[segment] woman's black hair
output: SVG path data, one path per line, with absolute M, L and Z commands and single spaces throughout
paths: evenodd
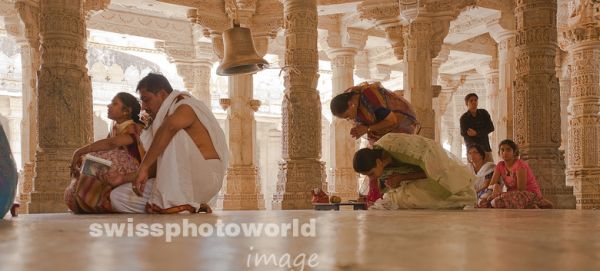
M 481 157 L 485 159 L 485 156 L 486 154 L 484 150 L 480 145 L 476 144 L 472 144 L 467 147 L 467 153 L 470 149 L 475 148 L 477 151 L 481 156 Z
M 135 122 L 139 124 L 144 124 L 140 119 L 139 115 L 140 113 L 141 107 L 139 102 L 136 97 L 128 93 L 124 92 L 119 92 L 115 97 L 119 99 L 123 104 L 126 107 L 130 108 L 131 110 L 130 118 Z
M 330 105 L 330 109 L 331 111 L 334 116 L 338 116 L 342 114 L 346 111 L 347 111 L 349 107 L 349 103 L 351 99 L 355 93 L 353 92 L 346 92 L 336 96 L 331 100 Z
M 519 151 L 518 146 L 513 140 L 509 139 L 505 139 L 500 142 L 498 146 L 500 150 L 500 146 L 505 145 L 506 145 L 513 149 L 515 156 L 519 156 Z
M 372 149 L 364 148 L 357 151 L 354 156 L 353 161 L 353 167 L 356 172 L 361 173 L 368 172 L 376 166 L 376 160 L 382 158 L 384 150 L 380 149 Z

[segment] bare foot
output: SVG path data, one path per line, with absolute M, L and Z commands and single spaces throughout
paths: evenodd
M 492 207 L 490 203 L 487 198 L 481 198 L 477 203 L 477 208 L 490 208 Z
M 202 203 L 199 207 L 197 212 L 199 213 L 201 212 L 208 213 L 206 214 L 212 213 L 212 209 L 211 208 L 208 204 Z
M 553 208 L 553 204 L 549 201 L 546 199 L 541 199 L 539 203 L 536 205 L 541 209 L 551 209 Z
M 16 203 L 14 203 L 11 208 L 10 211 L 12 217 L 17 217 L 18 215 L 18 209 L 20 206 L 20 204 Z

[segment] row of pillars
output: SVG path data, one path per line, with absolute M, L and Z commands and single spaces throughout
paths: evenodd
M 22 200 L 30 201 L 29 212 L 63 211 L 62 192 L 69 179 L 68 163 L 74 149 L 92 140 L 91 84 L 86 68 L 85 51 L 87 10 L 82 0 L 59 1 L 41 0 L 37 7 L 22 4 L 19 13 L 25 24 L 24 32 L 29 47 L 23 49 L 25 60 L 24 79 L 24 106 L 38 118 L 25 118 L 26 134 L 37 135 L 37 144 L 32 148 L 35 136 L 25 141 L 25 178 L 31 178 L 35 175 L 35 189 L 26 187 Z M 565 185 L 565 163 L 560 150 L 560 102 L 554 63 L 556 51 L 556 0 L 519 1 L 515 10 L 517 29 L 516 36 L 507 34 L 499 41 L 498 62 L 499 86 L 498 101 L 514 101 L 514 105 L 496 105 L 499 117 L 497 138 L 510 138 L 511 134 L 522 147 L 522 156 L 529 162 L 539 179 L 543 194 L 561 208 L 575 208 L 573 190 Z M 282 157 L 276 195 L 273 199 L 273 208 L 290 209 L 310 208 L 310 190 L 315 187 L 326 189 L 324 164 L 321 160 L 321 102 L 316 88 L 318 76 L 317 19 L 316 0 L 289 0 L 284 2 L 285 33 L 284 82 Z M 600 158 L 588 149 L 598 149 L 598 118 L 599 80 L 597 76 L 600 48 L 596 34 L 581 40 L 581 35 L 572 35 L 573 66 L 571 73 L 573 115 L 570 121 L 569 181 L 574 185 L 578 208 L 588 208 L 600 205 L 600 194 L 596 192 Z M 258 185 L 258 175 L 254 159 L 254 125 L 251 74 L 230 77 L 230 92 L 232 96 L 228 118 L 230 135 L 240 138 L 230 138 L 233 159 L 228 172 L 225 198 L 234 209 L 261 209 L 263 200 Z M 422 135 L 434 139 L 436 133 L 433 100 L 432 60 L 440 51 L 432 41 L 439 38 L 433 30 L 437 19 L 422 18 L 415 21 L 403 33 L 402 57 L 405 64 L 405 89 L 422 123 Z M 356 194 L 356 178 L 343 151 L 354 150 L 354 144 L 348 139 L 337 141 L 338 137 L 347 137 L 347 124 L 335 120 L 332 132 L 335 136 L 335 152 L 334 192 L 349 197 Z M 352 84 L 353 50 L 331 51 L 334 64 L 334 92 L 338 93 Z M 209 67 L 198 62 L 178 66 L 201 72 Z M 524 20 L 533 13 L 544 14 L 550 20 Z M 187 87 L 207 91 L 207 87 L 201 84 Z M 32 34 L 37 28 L 42 41 Z M 512 119 L 519 120 L 518 125 L 513 125 Z M 516 62 L 510 61 L 513 51 Z M 33 75 L 39 66 L 38 77 Z

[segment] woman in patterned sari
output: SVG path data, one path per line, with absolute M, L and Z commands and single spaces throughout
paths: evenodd
M 375 143 L 373 149 L 364 148 L 356 152 L 353 161 L 354 170 L 368 177 L 370 181 L 369 186 L 368 202 L 374 202 L 373 209 L 433 209 L 462 208 L 468 205 L 472 205 L 476 198 L 473 183 L 476 178 L 470 170 L 458 159 L 443 149 L 441 145 L 432 140 L 416 135 L 397 133 L 391 133 L 384 136 Z M 382 199 L 378 199 L 383 185 L 388 190 L 384 192 Z
M 65 191 L 65 200 L 68 207 L 75 213 L 109 213 L 113 212 L 110 201 L 110 193 L 113 188 L 125 182 L 130 181 L 132 176 L 137 170 L 144 154 L 144 150 L 139 138 L 143 125 L 139 116 L 141 107 L 137 99 L 132 94 L 121 92 L 116 95 L 108 107 L 108 117 L 115 122 L 107 138 L 92 143 L 76 150 L 73 155 L 71 166 L 72 181 Z M 90 176 L 80 173 L 82 158 L 86 153 L 112 162 L 112 166 L 107 173 L 94 176 Z
M 379 82 L 371 83 L 364 82 L 356 86 L 349 88 L 345 92 L 334 97 L 330 104 L 330 108 L 333 115 L 339 118 L 355 121 L 355 125 L 350 132 L 353 137 L 357 139 L 366 134 L 371 145 L 385 134 L 390 133 L 401 133 L 414 134 L 419 125 L 412 107 L 409 102 L 399 95 L 384 88 Z

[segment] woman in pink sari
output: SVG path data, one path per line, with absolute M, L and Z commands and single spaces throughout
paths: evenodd
M 526 162 L 520 159 L 517 145 L 511 139 L 505 139 L 499 145 L 499 153 L 502 159 L 496 166 L 490 184 L 490 188 L 493 189 L 491 196 L 484 200 L 480 200 L 477 207 L 484 208 L 499 208 L 518 209 L 553 208 L 552 203 L 542 197 L 541 191 L 533 172 Z M 499 183 L 501 177 L 504 183 L 507 188 L 507 192 L 502 192 Z
M 76 150 L 73 155 L 71 166 L 72 181 L 65 191 L 65 200 L 68 207 L 75 213 L 109 213 L 113 212 L 110 201 L 110 192 L 115 187 L 132 179 L 123 177 L 134 174 L 137 170 L 144 154 L 144 150 L 140 141 L 139 136 L 144 125 L 139 116 L 141 107 L 137 99 L 129 93 L 121 92 L 116 95 L 108 107 L 108 117 L 115 122 L 107 138 L 92 143 Z M 112 165 L 107 173 L 91 176 L 80 173 L 82 158 L 87 154 L 110 161 Z

